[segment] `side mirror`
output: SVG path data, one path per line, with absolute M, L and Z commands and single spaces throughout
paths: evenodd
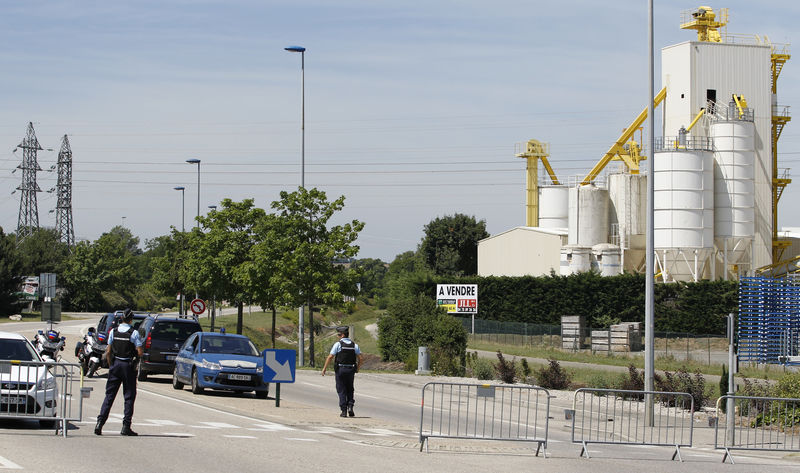
M 64 341 L 67 339 L 63 336 L 59 338 L 63 341 Z

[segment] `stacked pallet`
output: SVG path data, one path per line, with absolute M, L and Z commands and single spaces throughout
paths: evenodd
M 591 332 L 592 342 L 592 351 L 598 351 L 625 352 L 638 351 L 642 351 L 642 324 L 639 322 L 623 322 L 623 323 L 612 325 L 609 330 L 594 330 Z
M 562 348 L 569 350 L 579 350 L 585 345 L 586 331 L 585 316 L 561 316 L 561 328 Z

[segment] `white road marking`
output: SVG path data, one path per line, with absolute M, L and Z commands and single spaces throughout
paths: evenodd
M 356 432 L 360 435 L 371 436 L 402 436 L 403 434 L 390 430 L 386 429 L 372 428 L 363 428 L 368 432 Z
M 5 469 L 24 469 L 21 466 L 1 456 L 0 457 L 0 468 Z
M 200 422 L 201 425 L 195 425 L 189 426 L 193 428 L 210 429 L 220 429 L 224 428 L 229 429 L 237 429 L 241 427 L 230 424 L 219 422 Z
M 137 426 L 180 426 L 185 425 L 174 421 L 159 419 L 144 419 L 149 423 L 136 423 Z
M 296 430 L 293 428 L 285 425 L 274 423 L 267 422 L 265 423 L 254 424 L 256 428 L 250 428 L 247 430 L 256 431 L 285 431 Z
M 165 433 L 158 434 L 163 436 L 184 437 L 195 437 L 195 435 L 190 433 L 181 433 L 167 432 L 163 432 Z
M 347 430 L 332 427 L 320 426 L 312 426 L 307 432 L 324 434 L 343 433 L 347 433 Z
M 317 388 L 329 389 L 329 387 L 328 386 L 324 386 L 312 383 L 304 382 L 298 383 L 301 384 L 314 387 Z
M 320 441 L 316 439 L 302 438 L 298 438 L 284 437 L 285 440 L 299 441 L 312 442 L 317 442 Z
M 373 396 L 360 393 L 358 393 L 354 396 L 360 397 L 364 397 L 374 399 L 382 399 L 376 396 Z
M 248 439 L 255 439 L 258 438 L 253 436 L 239 435 L 223 435 L 223 437 L 228 438 Z
M 257 422 L 266 422 L 262 419 L 228 412 L 219 409 L 205 406 L 182 400 L 178 399 L 151 391 L 145 389 L 139 388 L 138 393 L 142 393 L 165 399 L 179 403 L 185 404 L 194 408 L 211 411 L 216 413 L 247 420 Z

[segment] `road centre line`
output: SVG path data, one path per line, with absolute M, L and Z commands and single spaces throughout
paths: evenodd
M 257 439 L 257 437 L 244 435 L 223 435 L 223 437 L 228 438 L 247 439 Z
M 210 411 L 216 413 L 248 420 L 259 423 L 270 422 L 263 419 L 224 411 L 220 409 L 197 404 L 168 396 L 144 389 L 139 388 L 138 392 L 149 394 L 153 396 L 187 405 L 192 407 Z

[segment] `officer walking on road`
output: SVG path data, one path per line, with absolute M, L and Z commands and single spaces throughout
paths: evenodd
M 334 367 L 336 383 L 336 388 L 339 398 L 339 404 L 341 411 L 340 417 L 355 416 L 353 409 L 354 403 L 354 376 L 363 362 L 363 357 L 359 348 L 349 337 L 349 329 L 345 326 L 341 326 L 337 328 L 339 340 L 333 346 L 322 370 L 322 376 L 324 376 L 330 362 L 335 358 Z
M 108 379 L 106 385 L 106 395 L 101 408 L 94 431 L 95 435 L 102 435 L 102 428 L 107 419 L 120 386 L 122 384 L 124 396 L 124 410 L 123 425 L 120 434 L 124 436 L 134 436 L 139 435 L 131 429 L 131 424 L 136 394 L 136 374 L 134 368 L 134 363 L 136 356 L 141 357 L 143 353 L 141 338 L 138 331 L 134 330 L 131 324 L 134 315 L 132 310 L 128 308 L 124 311 L 122 323 L 109 333 L 108 346 L 105 355 L 109 365 Z

